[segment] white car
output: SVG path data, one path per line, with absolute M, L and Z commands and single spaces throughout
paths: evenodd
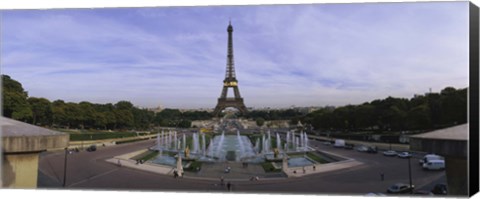
M 363 152 L 367 152 L 368 151 L 368 147 L 364 146 L 359 146 L 355 148 L 356 151 Z
M 397 152 L 392 150 L 389 150 L 382 153 L 384 154 L 382 155 L 387 156 L 397 156 Z
M 427 162 L 433 160 L 443 160 L 445 159 L 441 156 L 434 154 L 429 154 L 425 155 L 422 159 L 419 160 L 419 164 L 422 165 Z
M 400 154 L 399 152 L 397 156 L 401 158 L 408 158 L 412 157 L 412 154 L 408 152 L 401 152 Z
M 445 169 L 445 164 L 444 160 L 430 160 L 430 161 L 423 163 L 423 166 L 422 164 L 423 169 L 430 170 L 441 170 Z

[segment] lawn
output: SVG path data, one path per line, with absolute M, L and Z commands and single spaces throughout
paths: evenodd
M 328 163 L 330 162 L 320 157 L 316 154 L 311 152 L 307 152 L 306 155 L 309 158 L 317 162 L 323 164 Z

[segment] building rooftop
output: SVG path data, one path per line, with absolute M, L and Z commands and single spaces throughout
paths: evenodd
M 39 136 L 56 135 L 60 135 L 65 133 L 63 133 L 44 128 L 33 125 L 15 120 L 9 118 L 3 117 L 1 117 L 0 122 L 2 136 L 6 137 L 17 136 Z
M 2 140 L 2 149 L 5 153 L 34 152 L 43 151 L 48 149 L 52 149 L 63 148 L 68 146 L 69 138 L 68 134 L 36 126 L 15 120 L 8 118 L 4 117 L 0 117 L 0 125 L 1 127 L 0 136 Z
M 411 136 L 411 138 L 428 139 L 449 140 L 467 141 L 469 136 L 469 127 L 468 123 L 464 124 L 447 128 L 443 129 L 436 130 L 431 132 L 415 135 Z

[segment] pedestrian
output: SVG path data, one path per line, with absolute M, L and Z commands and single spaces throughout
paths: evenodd
M 381 181 L 384 181 L 384 173 L 382 172 L 380 173 Z
M 118 159 L 117 163 L 120 168 L 122 165 L 120 159 Z
M 175 178 L 179 177 L 178 176 L 177 170 L 175 170 L 173 171 L 174 177 Z
M 231 190 L 231 186 L 232 186 L 230 182 L 227 182 L 227 190 L 230 191 Z
M 303 168 L 303 172 L 305 175 L 306 172 L 305 165 Z
M 314 164 L 313 166 L 313 170 L 315 171 L 316 170 L 316 166 Z
M 220 185 L 223 186 L 224 186 L 224 178 L 222 175 L 220 178 Z

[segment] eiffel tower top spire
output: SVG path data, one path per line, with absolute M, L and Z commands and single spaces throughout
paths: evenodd
M 227 29 L 228 35 L 228 40 L 227 59 L 227 67 L 226 72 L 225 81 L 236 81 L 234 64 L 233 49 L 233 25 L 232 27 L 231 22 L 229 19 L 229 24 Z

